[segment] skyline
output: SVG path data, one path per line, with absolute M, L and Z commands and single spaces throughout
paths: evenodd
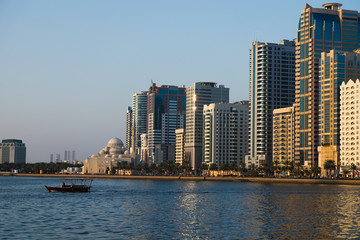
M 125 145 L 126 117 L 126 107 L 131 106 L 132 94 L 148 89 L 152 79 L 158 86 L 165 85 L 190 86 L 193 82 L 212 81 L 230 88 L 230 102 L 248 100 L 249 68 L 249 49 L 253 40 L 277 43 L 283 39 L 295 39 L 300 12 L 304 7 L 305 1 L 288 2 L 282 1 L 244 3 L 233 1 L 222 3 L 214 1 L 149 2 L 143 1 L 130 2 L 110 1 L 103 3 L 95 1 L 80 2 L 15 1 L 0 1 L 0 29 L 4 36 L 0 40 L 0 76 L 2 83 L 0 98 L 2 102 L 2 113 L 0 139 L 14 138 L 23 140 L 27 147 L 27 162 L 48 162 L 52 153 L 63 153 L 64 149 L 75 149 L 80 161 L 98 151 L 104 143 L 113 137 L 119 137 Z M 357 1 L 341 1 L 343 9 L 359 9 Z M 319 7 L 328 1 L 307 1 L 312 7 Z M 267 9 L 282 8 L 281 15 Z

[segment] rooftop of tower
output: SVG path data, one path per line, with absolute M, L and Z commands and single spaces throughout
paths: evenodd
M 341 9 L 339 8 L 343 5 L 340 3 L 325 3 L 327 4 L 323 4 L 322 7 L 329 10 L 336 10 Z
M 216 87 L 217 83 L 215 82 L 199 82 L 200 85 L 205 86 Z

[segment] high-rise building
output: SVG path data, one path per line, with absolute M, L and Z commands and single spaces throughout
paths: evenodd
M 0 164 L 7 163 L 26 163 L 26 149 L 25 144 L 21 141 L 23 140 L 11 139 L 4 139 L 0 145 Z
M 196 82 L 191 86 L 186 89 L 186 119 L 185 142 L 185 161 L 188 161 L 193 169 L 198 169 L 202 162 L 203 126 L 203 106 L 206 104 L 222 102 L 227 103 L 229 102 L 229 88 L 225 88 L 222 84 L 217 87 L 217 84 L 213 82 Z
M 141 143 L 141 134 L 146 133 L 147 133 L 147 124 L 148 92 L 144 91 L 139 94 L 135 93 L 134 95 L 133 93 L 132 112 L 132 133 L 134 141 L 132 144 L 134 147 L 133 151 L 135 155 L 140 155 Z
M 208 105 L 204 105 L 203 114 L 203 162 L 209 166 L 213 164 L 220 166 L 224 164 L 234 164 L 240 167 L 240 163 L 244 162 L 244 158 L 248 151 L 248 125 L 249 109 L 248 104 L 239 102 L 235 103 L 213 103 Z
M 126 140 L 125 146 L 128 151 L 131 147 L 132 131 L 132 109 L 131 107 L 127 107 L 126 116 Z
M 175 162 L 181 165 L 183 164 L 185 153 L 184 149 L 185 143 L 185 129 L 183 128 L 179 129 L 177 129 L 175 130 L 176 138 L 176 147 Z
M 272 158 L 272 126 L 273 128 L 272 115 L 274 109 L 288 107 L 292 105 L 295 99 L 295 45 L 294 41 L 282 40 L 279 44 L 273 43 L 253 42 L 250 51 L 249 97 L 250 101 L 249 134 L 249 152 L 245 159 L 246 166 L 248 167 L 253 164 L 259 166 L 265 163 L 271 164 Z
M 53 160 L 54 155 L 52 154 L 50 154 L 50 163 L 53 163 L 54 159 Z
M 301 13 L 297 32 L 296 51 L 296 90 L 295 111 L 296 117 L 295 132 L 295 160 L 300 162 L 307 166 L 318 164 L 319 126 L 319 121 L 318 117 L 319 109 L 319 62 L 322 52 L 328 52 L 333 49 L 337 50 L 352 51 L 360 46 L 359 36 L 360 32 L 360 16 L 357 11 L 343 10 L 339 8 L 343 5 L 335 2 L 334 3 L 324 4 L 322 9 L 318 8 L 313 8 L 307 3 Z
M 175 130 L 179 128 L 185 128 L 186 98 L 186 89 L 182 87 L 163 85 L 159 87 L 154 83 L 152 83 L 149 89 L 148 94 L 148 143 L 149 155 L 153 162 L 154 163 L 158 163 L 162 161 L 154 158 L 160 154 L 160 149 L 155 156 L 155 147 L 161 149 L 163 156 L 160 157 L 165 161 L 168 160 L 175 161 L 175 149 L 176 139 Z
M 294 161 L 294 152 L 295 136 L 294 138 L 295 132 L 295 119 L 294 106 L 291 107 L 276 109 L 273 112 L 273 162 L 277 161 L 278 163 L 282 163 L 287 161 L 291 162 Z
M 341 96 L 341 106 L 340 113 L 341 117 L 340 124 L 340 163 L 341 169 L 349 169 L 352 164 L 357 165 L 355 166 L 360 167 L 360 142 L 359 138 L 360 134 L 360 80 L 358 79 L 354 81 L 350 80 L 342 83 L 340 88 L 341 88 L 340 94 Z
M 319 71 L 319 133 L 318 160 L 318 165 L 324 170 L 324 165 L 327 160 L 333 160 L 337 165 L 340 157 L 340 86 L 344 81 L 346 82 L 350 79 L 355 79 L 360 78 L 360 53 L 354 52 L 334 50 L 330 50 L 328 53 L 324 52 L 321 53 L 321 57 Z

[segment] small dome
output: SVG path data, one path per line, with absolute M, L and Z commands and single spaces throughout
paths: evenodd
M 119 138 L 115 138 L 115 137 L 111 139 L 110 139 L 107 145 L 107 147 L 112 148 L 119 148 L 123 147 L 123 143 Z
M 129 150 L 127 150 L 123 153 L 126 155 L 130 154 Z
M 112 158 L 118 158 L 118 156 L 114 154 L 113 156 L 112 154 Z
M 97 156 L 93 155 L 90 157 L 94 158 Z

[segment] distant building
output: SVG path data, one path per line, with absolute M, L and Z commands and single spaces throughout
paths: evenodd
M 272 143 L 273 109 L 288 107 L 294 103 L 295 97 L 295 41 L 281 40 L 279 44 L 275 43 L 253 42 L 250 49 L 250 53 L 249 96 L 250 101 L 249 136 L 249 152 L 245 160 L 247 168 L 253 164 L 257 167 L 265 163 L 270 164 L 272 160 Z
M 0 164 L 7 163 L 26 163 L 26 149 L 25 144 L 21 141 L 23 140 L 11 139 L 2 140 L 2 143 L 0 143 Z
M 340 126 L 340 164 L 341 169 L 349 169 L 352 164 L 356 165 L 359 169 L 360 165 L 360 138 L 359 140 L 360 132 L 360 80 L 358 79 L 354 81 L 350 80 L 341 84 L 341 91 Z
M 220 166 L 224 164 L 234 164 L 238 167 L 244 162 L 244 158 L 248 151 L 248 123 L 249 111 L 248 104 L 238 103 L 213 103 L 208 105 L 204 105 L 203 114 L 203 162 L 209 166 L 213 164 Z
M 125 145 L 126 149 L 130 150 L 131 146 L 132 132 L 132 108 L 130 107 L 128 107 L 126 113 L 126 141 Z
M 103 148 L 97 155 L 93 155 L 90 157 L 84 160 L 84 165 L 82 170 L 83 174 L 108 174 L 109 171 L 112 171 L 113 167 L 117 166 L 118 162 L 125 161 L 129 163 L 133 161 L 129 152 L 125 150 L 123 143 L 119 138 L 113 138 L 109 140 L 109 141 L 106 147 Z
M 217 83 L 211 82 L 198 82 L 194 84 L 186 89 L 186 117 L 185 150 L 185 160 L 188 161 L 193 169 L 199 169 L 202 162 L 203 131 L 203 105 L 208 104 L 221 102 L 228 103 L 229 101 L 229 88 L 226 88 L 222 85 L 217 86 Z
M 295 128 L 295 117 L 294 106 L 291 107 L 275 109 L 273 112 L 273 162 L 277 161 L 280 164 L 286 161 L 293 162 L 294 160 Z
M 176 138 L 176 149 L 175 162 L 181 165 L 183 164 L 185 153 L 184 149 L 185 143 L 185 129 L 183 128 L 179 129 L 177 129 L 175 130 Z

